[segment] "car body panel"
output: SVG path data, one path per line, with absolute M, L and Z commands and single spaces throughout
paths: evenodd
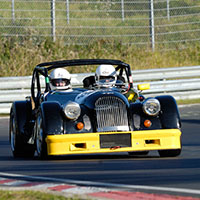
M 48 152 L 49 155 L 63 155 L 76 154 L 99 153 L 107 153 L 120 152 L 143 151 L 169 149 L 180 149 L 181 147 L 180 139 L 181 135 L 181 131 L 177 129 L 167 129 L 163 130 L 133 131 L 124 133 L 116 132 L 104 133 L 106 132 L 100 133 L 101 132 L 95 133 L 74 134 L 58 135 L 48 135 L 46 139 Z M 110 148 L 100 148 L 100 142 L 101 144 L 100 137 L 102 135 L 113 135 L 114 133 L 116 135 L 129 134 L 131 135 L 131 141 L 130 139 L 131 147 L 124 147 L 120 146 L 120 141 L 116 144 L 112 141 L 106 141 L 110 143 Z

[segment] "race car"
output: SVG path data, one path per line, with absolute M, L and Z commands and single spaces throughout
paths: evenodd
M 100 154 L 126 152 L 130 155 L 146 154 L 150 151 L 158 150 L 160 157 L 172 157 L 179 156 L 181 152 L 181 122 L 178 108 L 175 100 L 172 96 L 166 95 L 146 98 L 141 94 L 141 90 L 148 89 L 149 85 L 145 83 L 134 87 L 130 65 L 119 60 L 101 59 L 78 59 L 76 60 L 63 60 L 38 64 L 34 69 L 32 77 L 31 90 L 31 96 L 22 101 L 17 101 L 13 102 L 10 112 L 10 118 L 9 139 L 12 152 L 14 157 L 32 157 L 36 155 L 42 159 L 52 156 L 64 155 L 87 154 Z M 72 87 L 71 91 L 54 91 L 50 86 L 50 79 L 49 75 L 51 71 L 57 68 L 79 67 L 92 65 L 94 67 L 102 64 L 115 66 L 117 77 L 115 84 L 110 87 L 100 87 L 95 84 L 95 76 L 86 77 L 83 81 L 83 87 L 78 88 Z

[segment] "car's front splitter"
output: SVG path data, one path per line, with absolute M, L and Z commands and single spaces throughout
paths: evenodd
M 164 129 L 160 130 L 146 130 L 142 131 L 118 132 L 109 132 L 87 133 L 75 134 L 53 135 L 48 135 L 46 138 L 47 147 L 48 151 L 48 155 L 61 155 L 78 154 L 103 153 L 120 152 L 143 151 L 171 149 L 181 149 L 181 131 L 178 129 Z

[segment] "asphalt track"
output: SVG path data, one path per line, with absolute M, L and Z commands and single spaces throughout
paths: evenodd
M 0 178 L 4 177 L 15 178 L 16 174 L 24 175 L 17 178 L 29 180 L 57 181 L 74 184 L 89 186 L 95 186 L 109 188 L 122 188 L 128 191 L 135 191 L 151 193 L 157 193 L 195 197 L 200 197 L 200 105 L 192 105 L 185 107 L 179 107 L 182 121 L 182 141 L 183 149 L 181 155 L 175 158 L 160 158 L 156 151 L 151 152 L 146 156 L 141 157 L 141 156 L 130 157 L 126 153 L 103 155 L 84 155 L 57 157 L 50 160 L 41 161 L 36 157 L 33 159 L 14 159 L 12 156 L 8 140 L 8 118 L 0 118 Z

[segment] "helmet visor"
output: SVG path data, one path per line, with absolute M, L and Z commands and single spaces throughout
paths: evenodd
M 57 87 L 61 87 L 66 86 L 70 84 L 70 80 L 68 79 L 52 79 L 51 82 L 53 86 Z
M 113 76 L 100 76 L 99 78 L 99 82 L 103 84 L 107 84 L 112 83 L 115 81 L 115 77 Z

